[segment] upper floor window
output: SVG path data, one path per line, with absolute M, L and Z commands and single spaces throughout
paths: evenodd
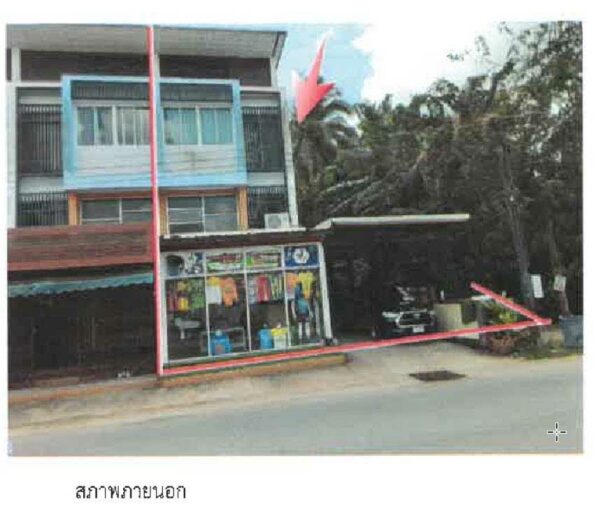
M 77 139 L 78 145 L 82 146 L 103 145 L 113 145 L 113 120 L 112 107 L 80 107 L 77 109 L 78 127 Z
M 141 198 L 139 199 L 135 198 L 131 199 L 88 200 L 81 201 L 81 224 L 118 224 L 151 221 L 152 216 L 150 199 Z
M 232 133 L 232 128 L 231 113 L 229 109 L 218 108 L 216 109 L 204 109 L 200 109 L 202 133 L 202 144 L 230 144 L 233 142 Z
M 238 229 L 237 209 L 236 198 L 232 196 L 202 196 L 198 197 L 169 197 L 168 205 L 169 233 L 206 232 L 225 231 Z
M 119 145 L 149 145 L 149 112 L 148 108 L 142 107 L 117 107 L 117 141 Z
M 227 108 L 164 108 L 164 123 L 165 143 L 169 145 L 201 145 L 229 144 L 233 143 L 233 130 L 231 110 Z
M 198 144 L 198 135 L 197 116 L 195 108 L 164 108 L 164 122 L 165 140 L 166 144 L 179 145 L 193 145 Z

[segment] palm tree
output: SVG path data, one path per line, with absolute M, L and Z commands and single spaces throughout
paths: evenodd
M 342 100 L 340 91 L 334 87 L 301 124 L 297 124 L 295 116 L 291 124 L 294 163 L 297 179 L 297 189 L 300 217 L 304 225 L 311 226 L 319 222 L 324 215 L 320 209 L 320 193 L 336 181 L 334 165 L 341 149 L 352 147 L 357 138 L 357 132 L 350 119 L 354 113 L 351 105 Z

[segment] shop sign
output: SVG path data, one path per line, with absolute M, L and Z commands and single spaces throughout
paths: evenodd
M 206 255 L 207 259 L 207 271 L 211 273 L 230 272 L 243 271 L 243 261 L 241 252 L 223 252 L 225 253 L 208 254 Z
M 249 251 L 246 252 L 246 265 L 247 269 L 262 269 L 281 268 L 281 254 L 278 248 Z
M 285 267 L 303 267 L 318 266 L 319 262 L 318 253 L 318 249 L 316 245 L 305 245 L 301 246 L 290 246 L 285 248 Z

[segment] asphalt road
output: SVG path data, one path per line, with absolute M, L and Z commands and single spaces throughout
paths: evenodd
M 552 368 L 511 370 L 489 377 L 468 377 L 457 380 L 372 389 L 345 391 L 316 397 L 309 396 L 288 401 L 208 410 L 198 408 L 188 415 L 149 419 L 142 422 L 73 430 L 51 431 L 12 438 L 13 455 L 35 456 L 40 455 L 235 455 L 382 453 L 499 453 L 570 453 L 582 451 L 582 377 L 580 359 L 552 360 Z M 561 434 L 558 443 L 547 432 L 555 427 L 556 421 L 567 434 Z

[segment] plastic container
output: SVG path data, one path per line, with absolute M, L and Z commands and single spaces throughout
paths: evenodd
M 559 317 L 559 325 L 564 337 L 565 348 L 583 348 L 583 315 L 573 315 L 575 316 Z

